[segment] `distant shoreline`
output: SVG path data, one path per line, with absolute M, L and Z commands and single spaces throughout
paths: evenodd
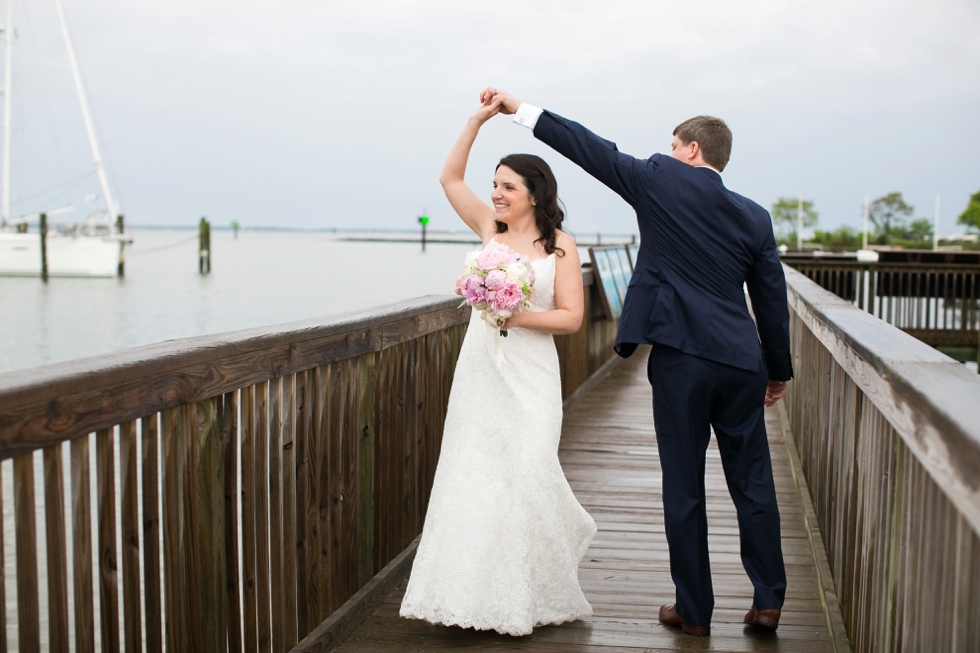
M 419 235 L 419 229 L 362 228 L 339 228 L 327 227 L 315 228 L 272 226 L 239 226 L 239 231 L 267 231 L 354 234 L 366 233 L 379 234 L 406 234 Z M 198 230 L 198 224 L 184 225 L 159 225 L 127 224 L 127 228 L 132 229 L 194 231 Z M 453 229 L 434 229 L 430 227 L 427 231 L 428 234 L 457 235 L 461 237 L 470 237 L 467 232 Z M 617 239 L 629 239 L 638 234 L 628 233 L 600 232 L 602 236 Z M 232 231 L 233 227 L 212 224 L 211 229 L 215 231 Z M 596 235 L 595 231 L 583 231 L 578 234 L 590 237 Z M 569 231 L 574 236 L 575 232 Z

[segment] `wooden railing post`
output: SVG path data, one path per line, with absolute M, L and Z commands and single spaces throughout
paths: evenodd
M 100 609 L 102 650 L 106 653 L 117 653 L 120 649 L 119 599 L 118 578 L 118 541 L 116 527 L 114 429 L 99 429 L 96 435 L 97 478 L 98 496 L 98 560 L 100 580 Z
M 358 545 L 359 567 L 358 576 L 361 587 L 378 571 L 374 565 L 375 534 L 374 530 L 375 520 L 375 456 L 376 436 L 375 417 L 376 353 L 369 353 L 358 358 L 358 373 L 359 383 L 358 398 L 360 431 L 358 441 L 359 448 L 358 455 L 359 466 L 358 477 L 358 518 L 359 540 Z
M 0 609 L 0 653 L 7 653 L 8 649 L 7 631 L 6 602 L 6 572 L 4 540 L 2 527 L 0 530 L 0 606 L 4 606 L 4 609 Z M 0 475 L 0 523 L 3 522 L 5 512 L 3 500 L 3 486 L 2 475 Z
M 295 450 L 296 424 L 296 375 L 292 374 L 282 380 L 282 498 L 283 502 L 282 515 L 282 531 L 283 549 L 282 575 L 284 584 L 282 604 L 283 618 L 283 646 L 287 650 L 293 647 L 298 640 L 297 629 L 296 501 L 296 473 Z
M 227 634 L 226 640 L 228 653 L 240 653 L 242 649 L 242 619 L 240 603 L 239 549 L 238 528 L 239 501 L 240 497 L 237 472 L 239 435 L 238 426 L 238 391 L 233 391 L 224 394 L 222 402 L 222 446 L 224 478 L 224 547 L 226 588 L 224 600 L 229 609 L 226 616 Z
M 49 637 L 48 645 L 50 650 L 68 650 L 70 635 L 68 624 L 68 578 L 64 500 L 64 486 L 62 444 L 47 446 L 43 451 L 47 548 L 48 603 Z
M 40 637 L 36 525 L 34 491 L 34 454 L 25 454 L 14 459 L 14 504 L 17 563 L 16 573 L 17 583 L 18 646 L 20 651 L 40 653 Z
M 163 653 L 163 612 L 162 591 L 160 578 L 161 562 L 160 554 L 159 459 L 159 416 L 155 413 L 141 419 L 142 490 L 143 508 L 142 531 L 143 561 L 145 572 L 144 578 L 146 649 L 147 653 Z
M 141 651 L 143 642 L 140 585 L 140 544 L 138 462 L 137 443 L 137 421 L 127 421 L 120 425 L 120 471 L 122 538 L 121 552 L 123 579 L 123 599 L 125 646 L 126 651 Z
M 94 624 L 91 509 L 90 449 L 90 436 L 86 434 L 70 441 L 73 550 L 73 585 L 75 646 L 78 653 L 95 653 Z
M 218 651 L 224 647 L 226 634 L 226 582 L 224 510 L 224 478 L 222 412 L 219 397 L 189 405 L 186 418 L 190 426 L 188 432 L 190 437 L 185 443 L 185 476 L 183 504 L 185 513 L 185 576 L 189 645 L 193 650 Z
M 165 632 L 166 650 L 185 651 L 184 587 L 183 583 L 184 551 L 180 538 L 182 519 L 181 492 L 184 470 L 182 452 L 182 440 L 186 437 L 182 423 L 183 407 L 167 409 L 161 414 L 161 483 L 162 487 L 165 620 Z

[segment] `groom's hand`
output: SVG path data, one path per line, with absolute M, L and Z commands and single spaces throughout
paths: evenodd
M 507 115 L 511 115 L 517 112 L 521 104 L 521 102 L 502 89 L 492 87 L 488 87 L 480 93 L 480 100 L 482 104 L 487 105 L 491 103 L 495 98 L 501 101 L 501 106 L 500 113 Z
M 787 393 L 788 382 L 780 382 L 769 380 L 767 386 L 764 405 L 768 408 L 773 406 L 777 402 Z

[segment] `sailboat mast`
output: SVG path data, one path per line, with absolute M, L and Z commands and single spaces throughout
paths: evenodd
M 9 226 L 10 212 L 10 176 L 11 124 L 11 91 L 13 38 L 12 9 L 13 0 L 7 0 L 6 20 L 3 29 L 6 42 L 5 46 L 5 67 L 4 86 L 2 90 L 4 97 L 3 148 L 2 212 L 0 219 L 0 228 L 5 229 Z
M 109 213 L 107 221 L 111 224 L 117 214 L 115 205 L 106 176 L 92 122 L 84 88 L 72 41 L 69 32 L 61 0 L 54 0 L 57 10 L 81 109 L 94 161 L 94 165 L 98 176 Z

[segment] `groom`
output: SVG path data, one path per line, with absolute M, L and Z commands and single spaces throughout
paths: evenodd
M 480 95 L 484 104 L 499 103 L 503 114 L 514 114 L 514 121 L 533 130 L 534 136 L 571 160 L 622 197 L 635 209 L 642 240 L 621 317 L 615 351 L 628 358 L 640 343 L 652 344 L 647 373 L 653 388 L 654 419 L 662 471 L 665 526 L 677 603 L 660 607 L 660 621 L 694 635 L 709 635 L 714 600 L 709 565 L 704 479 L 706 450 L 713 427 L 739 523 L 741 561 L 754 587 L 753 603 L 744 623 L 772 630 L 777 628 L 786 588 L 778 512 L 763 411 L 781 398 L 792 375 L 786 286 L 768 214 L 761 206 L 725 188 L 721 174 L 729 160 L 733 136 L 721 119 L 701 115 L 681 123 L 674 131 L 670 155 L 655 154 L 647 159 L 631 157 L 575 122 L 516 100 L 501 89 L 488 88 Z M 742 284 L 749 290 L 755 322 L 747 307 Z

